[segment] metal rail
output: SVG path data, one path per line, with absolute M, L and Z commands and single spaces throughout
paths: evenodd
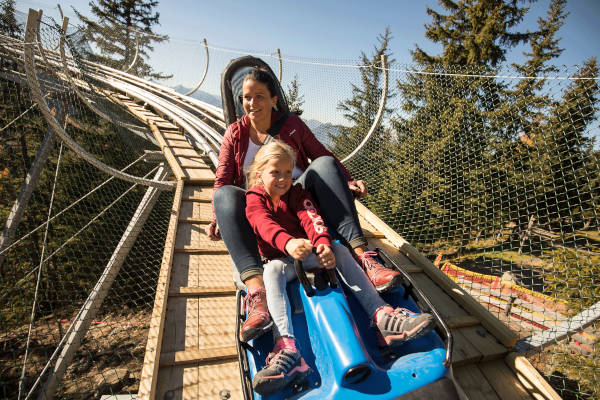
M 388 72 L 386 59 L 386 55 L 384 53 L 381 57 L 381 67 L 384 73 L 383 76 L 383 85 L 381 97 L 378 111 L 369 131 L 359 145 L 347 156 L 341 160 L 342 164 L 346 162 L 353 158 L 362 148 L 366 143 L 379 125 L 382 118 L 384 112 L 387 99 L 388 85 Z
M 33 99 L 37 102 L 47 122 L 61 138 L 77 155 L 104 172 L 129 182 L 151 186 L 166 190 L 174 190 L 176 182 L 158 182 L 148 179 L 137 177 L 117 170 L 107 165 L 93 156 L 84 149 L 66 133 L 52 114 L 41 92 L 40 86 L 36 75 L 33 51 L 33 46 L 39 26 L 38 12 L 30 8 L 27 22 L 24 47 L 24 56 L 26 73 Z
M 134 66 L 137 61 L 139 53 L 139 34 L 136 30 L 135 34 L 136 42 L 136 49 L 133 60 L 132 61 L 128 67 L 124 70 L 124 72 L 128 72 Z
M 206 63 L 204 71 L 202 76 L 197 86 L 188 92 L 183 95 L 188 96 L 192 94 L 200 88 L 206 77 L 208 69 L 209 63 L 209 53 L 206 40 L 204 37 L 203 41 L 206 57 Z

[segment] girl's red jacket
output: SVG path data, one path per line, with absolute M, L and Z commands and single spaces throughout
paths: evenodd
M 281 197 L 276 211 L 270 199 L 263 186 L 255 185 L 246 192 L 246 216 L 257 237 L 259 251 L 266 259 L 274 259 L 288 256 L 284 246 L 291 238 L 308 238 L 315 247 L 320 244 L 331 246 L 331 238 L 321 216 L 318 212 L 314 201 L 308 191 L 304 190 L 300 184 L 292 185 L 288 192 Z

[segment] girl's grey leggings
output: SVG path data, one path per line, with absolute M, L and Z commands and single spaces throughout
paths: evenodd
M 286 289 L 287 283 L 296 277 L 293 258 L 288 258 L 271 260 L 264 265 L 263 278 L 265 285 L 268 308 L 274 322 L 273 333 L 275 339 L 284 336 L 294 337 L 291 321 L 291 308 Z M 343 281 L 354 293 L 358 301 L 368 316 L 373 316 L 376 310 L 386 304 L 355 260 L 346 247 L 338 243 L 333 243 L 332 248 L 336 258 L 336 268 L 339 272 Z M 316 255 L 312 254 L 303 262 L 303 268 L 309 270 L 319 267 Z

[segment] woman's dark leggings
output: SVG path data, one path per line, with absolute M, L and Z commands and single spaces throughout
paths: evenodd
M 338 166 L 333 157 L 320 157 L 312 162 L 306 170 L 296 181 L 309 191 L 317 203 L 321 214 L 332 235 L 335 238 L 347 243 L 353 248 L 368 244 L 362 232 L 354 203 L 354 199 L 344 175 Z M 243 281 L 257 274 L 262 274 L 262 261 L 258 251 L 255 235 L 245 216 L 245 190 L 232 185 L 227 185 L 218 188 L 215 192 L 213 201 L 215 213 L 223 240 Z

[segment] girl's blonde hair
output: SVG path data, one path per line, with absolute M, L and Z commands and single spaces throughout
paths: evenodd
M 262 173 L 266 165 L 270 160 L 282 158 L 289 159 L 292 164 L 292 169 L 294 168 L 296 159 L 296 153 L 292 147 L 280 140 L 275 139 L 264 145 L 258 150 L 252 163 L 248 169 L 246 175 L 246 188 L 250 188 L 256 184 L 257 176 L 258 174 Z

